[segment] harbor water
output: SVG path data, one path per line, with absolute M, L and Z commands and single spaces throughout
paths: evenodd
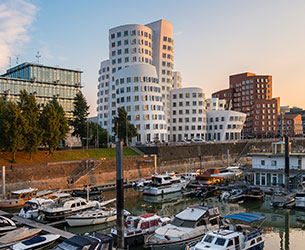
M 221 214 L 225 215 L 238 212 L 258 213 L 266 216 L 266 219 L 262 226 L 265 242 L 265 250 L 289 250 L 301 250 L 305 249 L 305 245 L 304 241 L 305 237 L 305 209 L 293 209 L 289 210 L 283 209 L 275 209 L 270 206 L 270 196 L 265 197 L 264 202 L 250 201 L 241 204 L 235 203 L 221 202 L 215 197 L 203 199 L 192 197 L 184 197 L 180 192 L 161 196 L 144 196 L 142 192 L 130 188 L 125 190 L 125 209 L 134 215 L 139 215 L 147 213 L 156 213 L 165 216 L 172 216 L 178 213 L 187 207 L 193 205 L 201 204 L 218 207 Z M 105 224 L 92 226 L 78 227 L 73 228 L 66 226 L 60 227 L 75 234 L 81 234 L 89 232 L 99 231 L 105 233 L 109 233 L 111 227 L 116 225 L 113 223 Z M 108 199 L 115 198 L 116 194 L 115 191 L 109 191 L 104 193 L 105 198 Z M 143 246 L 136 246 L 129 249 L 140 250 L 144 249 Z

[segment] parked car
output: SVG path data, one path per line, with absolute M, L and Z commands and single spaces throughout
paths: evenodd
M 193 143 L 202 143 L 205 141 L 201 138 L 192 138 L 191 141 Z

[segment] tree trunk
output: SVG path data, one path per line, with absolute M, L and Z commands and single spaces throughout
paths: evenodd
M 15 151 L 12 151 L 12 162 L 15 163 L 16 162 L 15 159 Z
M 32 152 L 29 152 L 29 160 L 32 160 Z

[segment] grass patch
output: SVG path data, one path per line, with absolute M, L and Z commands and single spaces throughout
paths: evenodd
M 22 151 L 23 152 L 16 152 L 16 161 L 17 165 L 26 164 L 36 164 L 50 162 L 66 161 L 79 160 L 91 158 L 97 159 L 106 158 L 116 158 L 116 148 L 103 148 L 101 149 L 76 150 L 65 150 L 55 151 L 53 155 L 49 155 L 47 151 L 39 151 L 35 154 L 32 155 L 32 160 L 29 160 L 29 154 Z M 0 152 L 0 164 L 6 165 L 11 164 L 11 153 L 5 152 Z M 123 157 L 139 155 L 136 152 L 129 148 L 123 148 Z

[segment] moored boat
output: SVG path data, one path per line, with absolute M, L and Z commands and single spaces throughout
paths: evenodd
M 104 234 L 97 232 L 95 232 L 91 234 L 79 235 L 73 236 L 72 238 L 64 240 L 63 242 L 56 246 L 53 250 L 65 250 L 69 249 L 78 250 L 82 250 L 86 249 L 91 250 L 95 249 L 106 250 L 113 250 L 113 237 L 109 235 Z
M 75 215 L 69 216 L 65 218 L 66 222 L 72 227 L 83 226 L 100 224 L 108 222 L 115 221 L 116 219 L 116 209 L 112 208 L 100 207 L 102 208 L 92 208 L 94 209 L 84 211 Z
M 56 234 L 48 234 L 44 235 L 37 235 L 31 238 L 15 244 L 12 247 L 13 250 L 17 250 L 36 249 L 43 249 L 51 244 L 55 241 L 60 238 L 60 235 Z
M 162 195 L 167 193 L 171 193 L 181 191 L 186 185 L 186 181 L 170 174 L 166 174 L 162 175 L 157 175 L 152 177 L 152 181 L 151 185 L 150 185 L 144 189 L 143 194 L 146 195 Z
M 295 202 L 295 207 L 301 208 L 305 208 L 305 191 L 303 188 L 303 190 L 296 193 Z
M 39 212 L 44 219 L 48 221 L 50 221 L 62 219 L 66 217 L 67 216 L 75 214 L 82 211 L 90 209 L 94 207 L 99 207 L 99 204 L 100 205 L 98 201 L 86 201 L 85 199 L 81 198 L 72 198 L 71 196 L 71 198 L 60 200 L 49 206 L 48 207 L 39 209 Z
M 177 214 L 171 223 L 156 229 L 155 233 L 147 237 L 145 241 L 145 246 L 155 250 L 167 249 L 170 250 L 184 250 L 187 244 L 193 245 L 199 242 L 207 231 L 215 229 L 222 225 L 222 222 L 218 208 L 214 208 L 205 206 L 192 206 L 194 207 L 189 207 Z
M 226 226 L 216 230 L 207 232 L 200 242 L 193 246 L 189 246 L 185 249 L 190 250 L 210 250 L 214 249 L 223 250 L 237 250 L 235 249 L 244 250 L 256 250 L 264 248 L 264 240 L 262 236 L 262 231 L 258 228 L 240 224 L 237 225 L 230 224 Z M 248 223 L 252 223 L 257 221 L 261 221 L 265 219 L 265 216 L 255 214 L 245 213 L 238 213 L 230 215 L 223 217 L 226 219 L 231 219 L 239 221 Z
M 159 227 L 167 225 L 172 220 L 168 217 L 161 217 L 157 215 L 153 214 L 149 213 L 151 214 L 146 214 L 138 216 L 128 216 L 125 221 L 125 227 L 124 236 L 125 244 L 129 246 L 140 244 L 144 244 L 144 236 L 146 236 L 154 232 Z M 114 228 L 111 229 L 111 233 L 115 238 L 117 235 L 117 230 Z
M 89 187 L 91 188 L 76 189 L 72 191 L 72 196 L 79 197 L 87 197 L 88 195 L 91 196 L 97 196 L 102 194 L 102 189 L 97 187 Z
M 27 201 L 37 196 L 38 189 L 36 188 L 27 188 L 29 189 L 16 190 L 18 191 L 13 191 L 8 195 L 7 199 L 1 199 L 0 202 L 0 209 L 7 208 L 14 208 L 23 206 L 25 203 Z
M 271 198 L 271 206 L 275 207 L 276 208 L 290 208 L 294 206 L 295 205 L 295 201 L 296 193 L 287 193 L 289 194 L 282 192 L 277 192 L 279 193 L 274 193 L 272 197 Z
M 227 200 L 230 202 L 236 202 L 240 201 L 244 199 L 244 191 L 241 189 L 232 189 L 231 193 L 230 191 L 230 196 Z
M 257 187 L 249 187 L 245 190 L 244 195 L 244 199 L 247 200 L 263 200 L 263 199 L 265 195 L 264 191 Z
M 34 228 L 30 229 L 26 227 L 23 227 L 9 232 L 0 238 L 0 243 L 3 244 L 8 244 L 17 242 L 34 236 L 41 232 L 42 230 L 43 229 Z

